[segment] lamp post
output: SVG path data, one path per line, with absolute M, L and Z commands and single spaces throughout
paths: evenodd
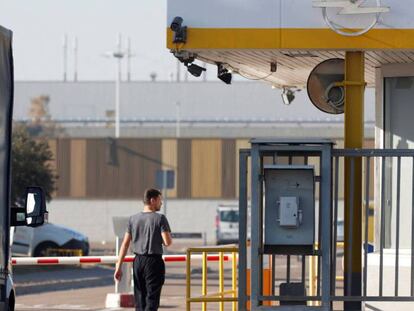
M 115 90 L 115 138 L 119 138 L 120 134 L 120 93 L 121 75 L 121 71 L 122 59 L 130 53 L 122 51 L 122 41 L 121 34 L 118 35 L 117 49 L 116 51 L 108 52 L 104 54 L 106 57 L 112 57 L 116 59 L 116 67 Z

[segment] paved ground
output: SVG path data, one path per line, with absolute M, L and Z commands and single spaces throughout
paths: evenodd
M 14 267 L 14 276 L 17 294 L 16 303 L 16 311 L 42 311 L 55 311 L 86 310 L 90 311 L 107 310 L 116 310 L 114 309 L 105 309 L 105 300 L 107 293 L 114 293 L 113 266 L 97 265 L 86 265 L 73 267 L 55 266 L 33 267 Z M 160 310 L 180 311 L 185 310 L 185 263 L 167 263 L 166 283 L 163 290 Z M 201 275 L 200 262 L 193 264 L 192 277 L 192 296 L 201 295 Z M 218 291 L 218 263 L 210 263 L 208 277 L 209 293 Z M 231 276 L 230 263 L 226 263 L 225 279 L 226 289 L 231 289 Z M 286 267 L 284 261 L 277 261 L 277 275 L 284 276 Z M 218 304 L 209 304 L 208 310 L 219 310 Z M 292 258 L 291 264 L 297 268 L 300 263 L 298 259 Z M 292 278 L 298 277 L 301 271 L 297 269 L 290 274 Z M 201 306 L 193 303 L 192 310 L 201 310 Z M 231 310 L 231 304 L 227 302 L 225 310 Z
M 85 267 L 74 267 L 68 268 L 50 267 L 15 269 L 15 277 L 17 297 L 16 302 L 16 310 L 20 311 L 31 310 L 113 310 L 115 309 L 105 309 L 105 302 L 106 294 L 114 291 L 114 287 L 112 278 L 113 268 L 108 266 L 87 266 Z M 160 310 L 185 310 L 185 269 L 183 263 L 176 263 L 167 265 L 167 276 L 166 283 L 163 290 Z M 201 295 L 201 281 L 198 267 L 195 267 L 193 277 L 192 287 L 193 295 Z M 218 291 L 218 278 L 217 269 L 212 269 L 209 274 L 211 278 L 209 291 Z M 227 277 L 231 272 L 226 268 L 226 286 L 230 286 L 230 281 Z M 218 310 L 217 305 L 212 304 L 208 310 Z M 195 304 L 192 310 L 201 310 Z

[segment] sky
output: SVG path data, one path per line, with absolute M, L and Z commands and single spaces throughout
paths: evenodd
M 78 80 L 113 80 L 116 73 L 116 64 L 114 59 L 103 57 L 104 52 L 115 50 L 118 34 L 122 34 L 125 49 L 127 36 L 131 38 L 132 52 L 136 55 L 131 60 L 131 74 L 132 80 L 149 80 L 152 72 L 157 73 L 157 80 L 171 80 L 171 75 L 176 73 L 176 61 L 166 48 L 166 0 L 0 0 L 0 25 L 12 30 L 14 34 L 13 44 L 16 80 L 56 80 L 63 79 L 63 40 L 64 34 L 68 35 L 69 42 L 68 63 L 68 79 L 73 79 L 74 73 L 73 40 L 78 37 Z M 126 77 L 126 61 L 123 61 L 123 76 Z M 211 69 L 209 76 L 213 74 Z

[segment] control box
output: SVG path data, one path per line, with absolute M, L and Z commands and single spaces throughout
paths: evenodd
M 294 254 L 312 254 L 315 240 L 315 188 L 314 167 L 306 165 L 293 165 L 286 166 L 278 165 L 264 166 L 265 207 L 264 212 L 264 253 Z

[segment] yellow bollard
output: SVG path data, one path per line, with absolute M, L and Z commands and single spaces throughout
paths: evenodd
M 225 296 L 223 295 L 224 289 L 224 259 L 223 252 L 220 252 L 219 255 L 219 289 L 220 297 L 222 298 Z M 219 310 L 222 311 L 224 311 L 224 302 L 220 302 L 219 304 L 220 306 Z
M 186 309 L 187 311 L 191 311 L 191 305 L 190 301 L 191 295 L 191 251 L 189 250 L 187 250 L 186 263 Z
M 234 252 L 232 254 L 232 282 L 233 298 L 236 298 L 237 296 L 237 254 L 238 253 Z M 232 305 L 232 311 L 237 311 L 237 302 L 233 302 Z

